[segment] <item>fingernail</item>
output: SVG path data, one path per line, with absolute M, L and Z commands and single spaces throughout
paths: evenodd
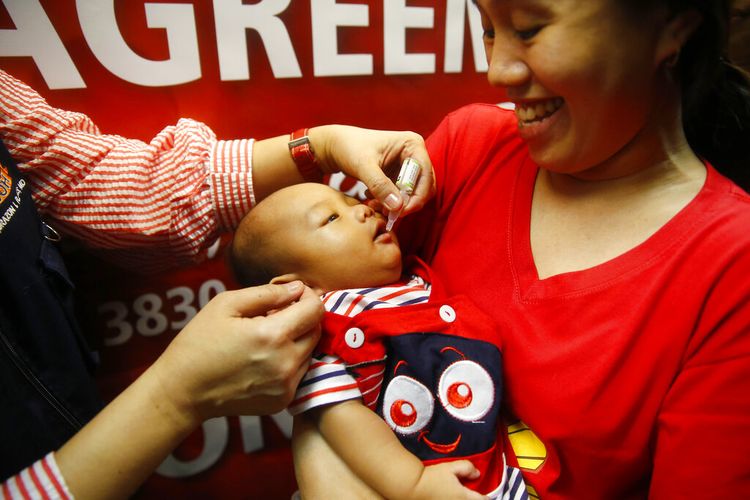
M 395 210 L 399 207 L 401 200 L 399 196 L 391 192 L 384 201 L 384 205 L 390 210 Z
M 303 285 L 301 281 L 298 280 L 284 284 L 289 292 L 293 293 L 297 292 L 302 289 Z

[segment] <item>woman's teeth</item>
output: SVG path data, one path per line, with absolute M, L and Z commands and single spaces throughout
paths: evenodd
M 559 109 L 562 106 L 563 102 L 562 98 L 556 98 L 548 100 L 532 103 L 516 103 L 515 111 L 520 123 L 529 123 L 541 120 L 549 116 Z

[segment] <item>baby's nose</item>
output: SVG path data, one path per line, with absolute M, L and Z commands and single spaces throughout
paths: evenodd
M 374 210 L 370 207 L 364 204 L 359 204 L 355 206 L 355 210 L 359 219 L 363 221 L 370 217 L 374 215 Z

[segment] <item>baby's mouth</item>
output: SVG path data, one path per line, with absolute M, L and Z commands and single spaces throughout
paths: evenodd
M 562 107 L 564 102 L 562 98 L 558 97 L 542 101 L 523 103 L 516 103 L 515 112 L 520 126 L 525 126 L 542 121 L 553 114 Z
M 376 217 L 376 224 L 374 238 L 376 238 L 382 234 L 386 232 L 386 221 L 380 217 Z

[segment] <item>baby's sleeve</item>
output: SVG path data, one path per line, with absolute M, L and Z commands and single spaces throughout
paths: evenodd
M 355 379 L 347 370 L 343 360 L 335 356 L 327 355 L 318 355 L 313 358 L 309 368 L 298 387 L 294 399 L 287 409 L 293 416 L 320 406 L 356 399 L 361 399 L 362 395 Z

